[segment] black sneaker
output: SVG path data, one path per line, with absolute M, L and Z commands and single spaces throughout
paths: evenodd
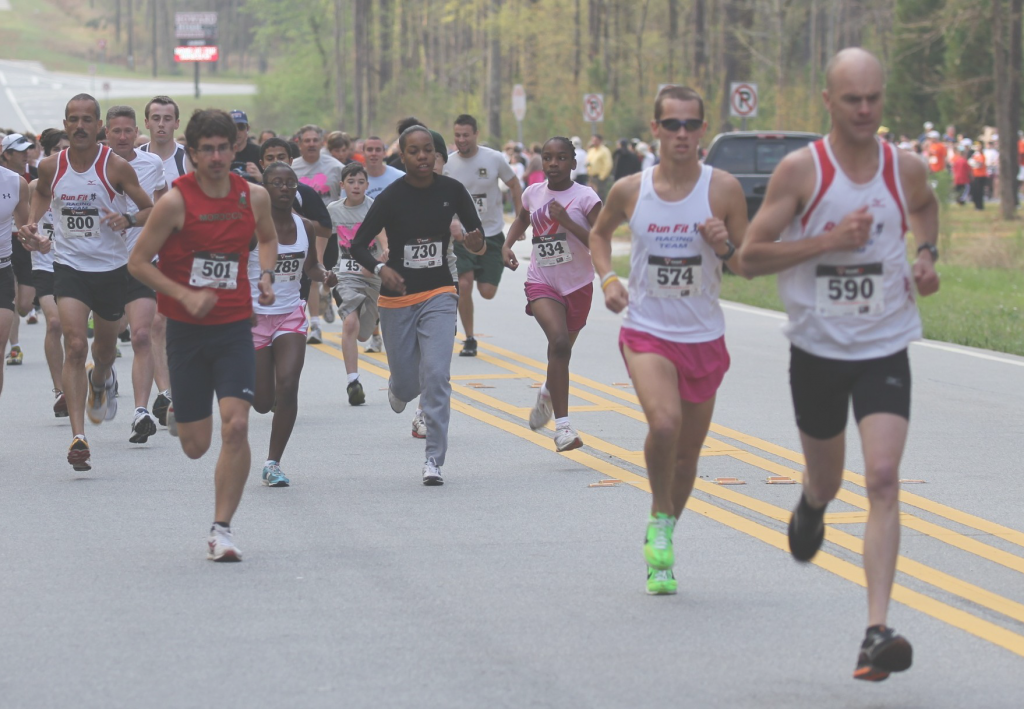
M 477 356 L 477 342 L 475 338 L 469 337 L 464 341 L 463 348 L 460 353 L 460 356 L 465 357 L 473 357 Z
M 348 400 L 351 406 L 356 406 L 361 405 L 365 403 L 365 396 L 364 391 L 358 379 L 348 384 L 347 388 Z
M 822 545 L 825 530 L 823 520 L 826 507 L 816 510 L 808 504 L 802 493 L 800 500 L 793 512 L 788 527 L 788 537 L 791 554 L 797 560 L 803 562 L 810 562 Z
M 152 409 L 152 413 L 157 419 L 161 426 L 167 426 L 167 411 L 171 401 L 164 393 L 159 393 L 154 402 Z
M 126 327 L 125 329 L 119 333 L 118 338 L 122 343 L 131 343 L 131 333 L 130 328 Z
M 894 630 L 883 625 L 876 625 L 868 628 L 859 654 L 858 663 L 854 673 L 854 679 L 879 682 L 886 679 L 891 672 L 900 672 L 909 669 L 912 664 L 912 645 L 903 637 L 896 634 Z

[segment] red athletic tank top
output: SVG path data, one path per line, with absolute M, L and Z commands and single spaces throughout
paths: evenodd
M 251 317 L 252 305 L 247 269 L 250 241 L 255 231 L 255 218 L 252 210 L 250 184 L 236 174 L 229 174 L 231 189 L 225 198 L 211 198 L 203 192 L 193 172 L 174 180 L 173 185 L 183 195 L 186 211 L 184 226 L 180 231 L 171 234 L 159 252 L 159 267 L 163 274 L 175 282 L 196 288 L 211 288 L 220 296 L 213 309 L 201 320 L 192 317 L 177 300 L 158 293 L 158 311 L 176 321 L 194 324 L 211 325 L 234 322 Z

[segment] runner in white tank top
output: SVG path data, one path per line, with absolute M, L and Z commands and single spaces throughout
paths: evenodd
M 148 410 L 148 399 L 153 386 L 156 360 L 152 338 L 152 333 L 157 310 L 155 291 L 128 274 L 126 314 L 121 327 L 130 326 L 131 340 L 134 356 L 132 363 L 132 379 L 134 399 L 134 411 L 129 442 L 135 444 L 145 443 L 157 432 L 158 418 Z M 109 108 L 106 115 L 106 132 L 108 145 L 115 154 L 128 162 L 136 173 L 141 187 L 153 202 L 167 192 L 163 163 L 157 155 L 135 149 L 138 130 L 135 111 L 131 106 L 121 105 Z M 118 211 L 123 212 L 126 245 L 129 253 L 133 250 L 146 219 L 138 217 L 139 208 L 129 197 L 121 196 L 118 205 Z
M 883 109 L 884 72 L 877 58 L 862 49 L 844 49 L 829 62 L 824 97 L 833 125 L 825 139 L 784 157 L 770 180 L 765 199 L 740 254 L 741 267 L 749 276 L 779 272 L 779 290 L 790 319 L 785 331 L 792 342 L 790 380 L 794 407 L 807 464 L 803 492 L 789 523 L 789 547 L 797 561 L 811 561 L 824 540 L 824 509 L 841 487 L 848 411 L 852 399 L 866 463 L 865 475 L 871 504 L 863 553 L 868 599 L 868 627 L 853 677 L 876 682 L 911 666 L 912 650 L 909 642 L 885 625 L 899 547 L 899 467 L 908 429 L 911 384 L 907 345 L 922 334 L 913 293 L 925 296 L 937 291 L 938 204 L 928 184 L 925 165 L 912 154 L 876 142 Z M 904 236 L 909 226 L 918 246 L 913 268 L 907 266 Z
M 93 97 L 83 93 L 72 98 L 66 106 L 64 125 L 71 147 L 42 160 L 38 167 L 39 175 L 33 195 L 30 221 L 20 231 L 24 237 L 38 237 L 39 223 L 49 207 L 53 213 L 55 232 L 54 292 L 64 331 L 65 355 L 62 382 L 74 438 L 68 452 L 68 462 L 78 471 L 90 470 L 91 452 L 85 438 L 84 420 L 86 413 L 93 424 L 112 419 L 117 412 L 116 375 L 113 370 L 116 340 L 127 299 L 127 249 L 122 231 L 129 225 L 126 217 L 118 208 L 118 201 L 127 195 L 140 208 L 135 219 L 145 222 L 153 203 L 139 184 L 136 173 L 128 163 L 95 141 L 102 125 L 99 102 Z M 90 311 L 94 313 L 93 367 L 87 376 L 85 362 L 89 349 L 86 328 Z
M 0 167 L 0 297 L 0 357 L 5 349 L 16 316 L 15 309 L 15 279 L 11 262 L 13 250 L 13 245 L 11 235 L 16 234 L 21 243 L 31 252 L 37 249 L 49 249 L 49 241 L 40 235 L 24 233 L 19 229 L 29 218 L 29 193 L 28 186 L 24 179 L 9 169 Z M 3 385 L 2 361 L 0 361 L 0 393 Z
M 644 450 L 653 498 L 643 553 L 648 566 L 647 592 L 651 594 L 675 594 L 673 532 L 695 482 L 699 455 L 711 422 L 716 392 L 730 363 L 724 340 L 724 321 L 718 303 L 722 261 L 728 261 L 735 271 L 734 246 L 742 243 L 747 224 L 746 202 L 740 183 L 732 176 L 699 163 L 700 142 L 706 131 L 703 100 L 694 90 L 671 85 L 658 92 L 651 129 L 660 144 L 661 163 L 614 184 L 590 237 L 591 255 L 602 285 L 607 307 L 617 313 L 629 307 L 620 335 L 620 348 L 650 427 Z M 611 268 L 611 239 L 616 228 L 627 220 L 632 230 L 631 268 L 628 293 Z
M 299 383 L 306 350 L 306 328 L 305 305 L 300 296 L 300 278 L 303 272 L 317 285 L 324 282 L 330 289 L 337 285 L 337 274 L 325 270 L 318 260 L 315 248 L 310 248 L 314 235 L 313 226 L 291 211 L 297 190 L 298 178 L 288 163 L 276 162 L 269 165 L 263 175 L 263 183 L 270 197 L 272 215 L 278 236 L 273 286 L 275 298 L 270 306 L 260 305 L 258 286 L 253 289 L 254 324 L 252 330 L 253 340 L 256 351 L 256 382 L 253 406 L 261 415 L 274 410 L 268 457 L 263 469 L 262 482 L 269 487 L 287 487 L 291 481 L 282 472 L 280 464 L 297 416 Z M 258 257 L 254 251 L 248 261 L 250 287 L 258 283 L 261 271 Z

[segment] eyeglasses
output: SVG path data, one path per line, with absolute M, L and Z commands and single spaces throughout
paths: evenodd
M 704 123 L 703 119 L 699 119 L 695 118 L 682 120 L 674 118 L 669 118 L 656 121 L 661 127 L 670 132 L 677 132 L 681 128 L 685 128 L 687 132 L 691 133 L 699 130 L 703 127 Z
M 272 186 L 276 189 L 297 189 L 298 182 L 294 180 L 289 180 L 285 181 L 278 179 L 264 183 L 268 186 Z
M 214 145 L 203 145 L 196 149 L 197 152 L 205 156 L 211 156 L 218 153 L 230 153 L 233 155 L 235 151 L 233 149 L 230 145 L 212 146 Z

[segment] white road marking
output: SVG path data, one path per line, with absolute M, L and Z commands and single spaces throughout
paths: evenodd
M 21 108 L 8 84 L 6 76 L 0 70 L 0 83 L 4 88 L 4 92 L 22 123 L 22 130 L 35 133 L 35 131 L 27 117 Z

